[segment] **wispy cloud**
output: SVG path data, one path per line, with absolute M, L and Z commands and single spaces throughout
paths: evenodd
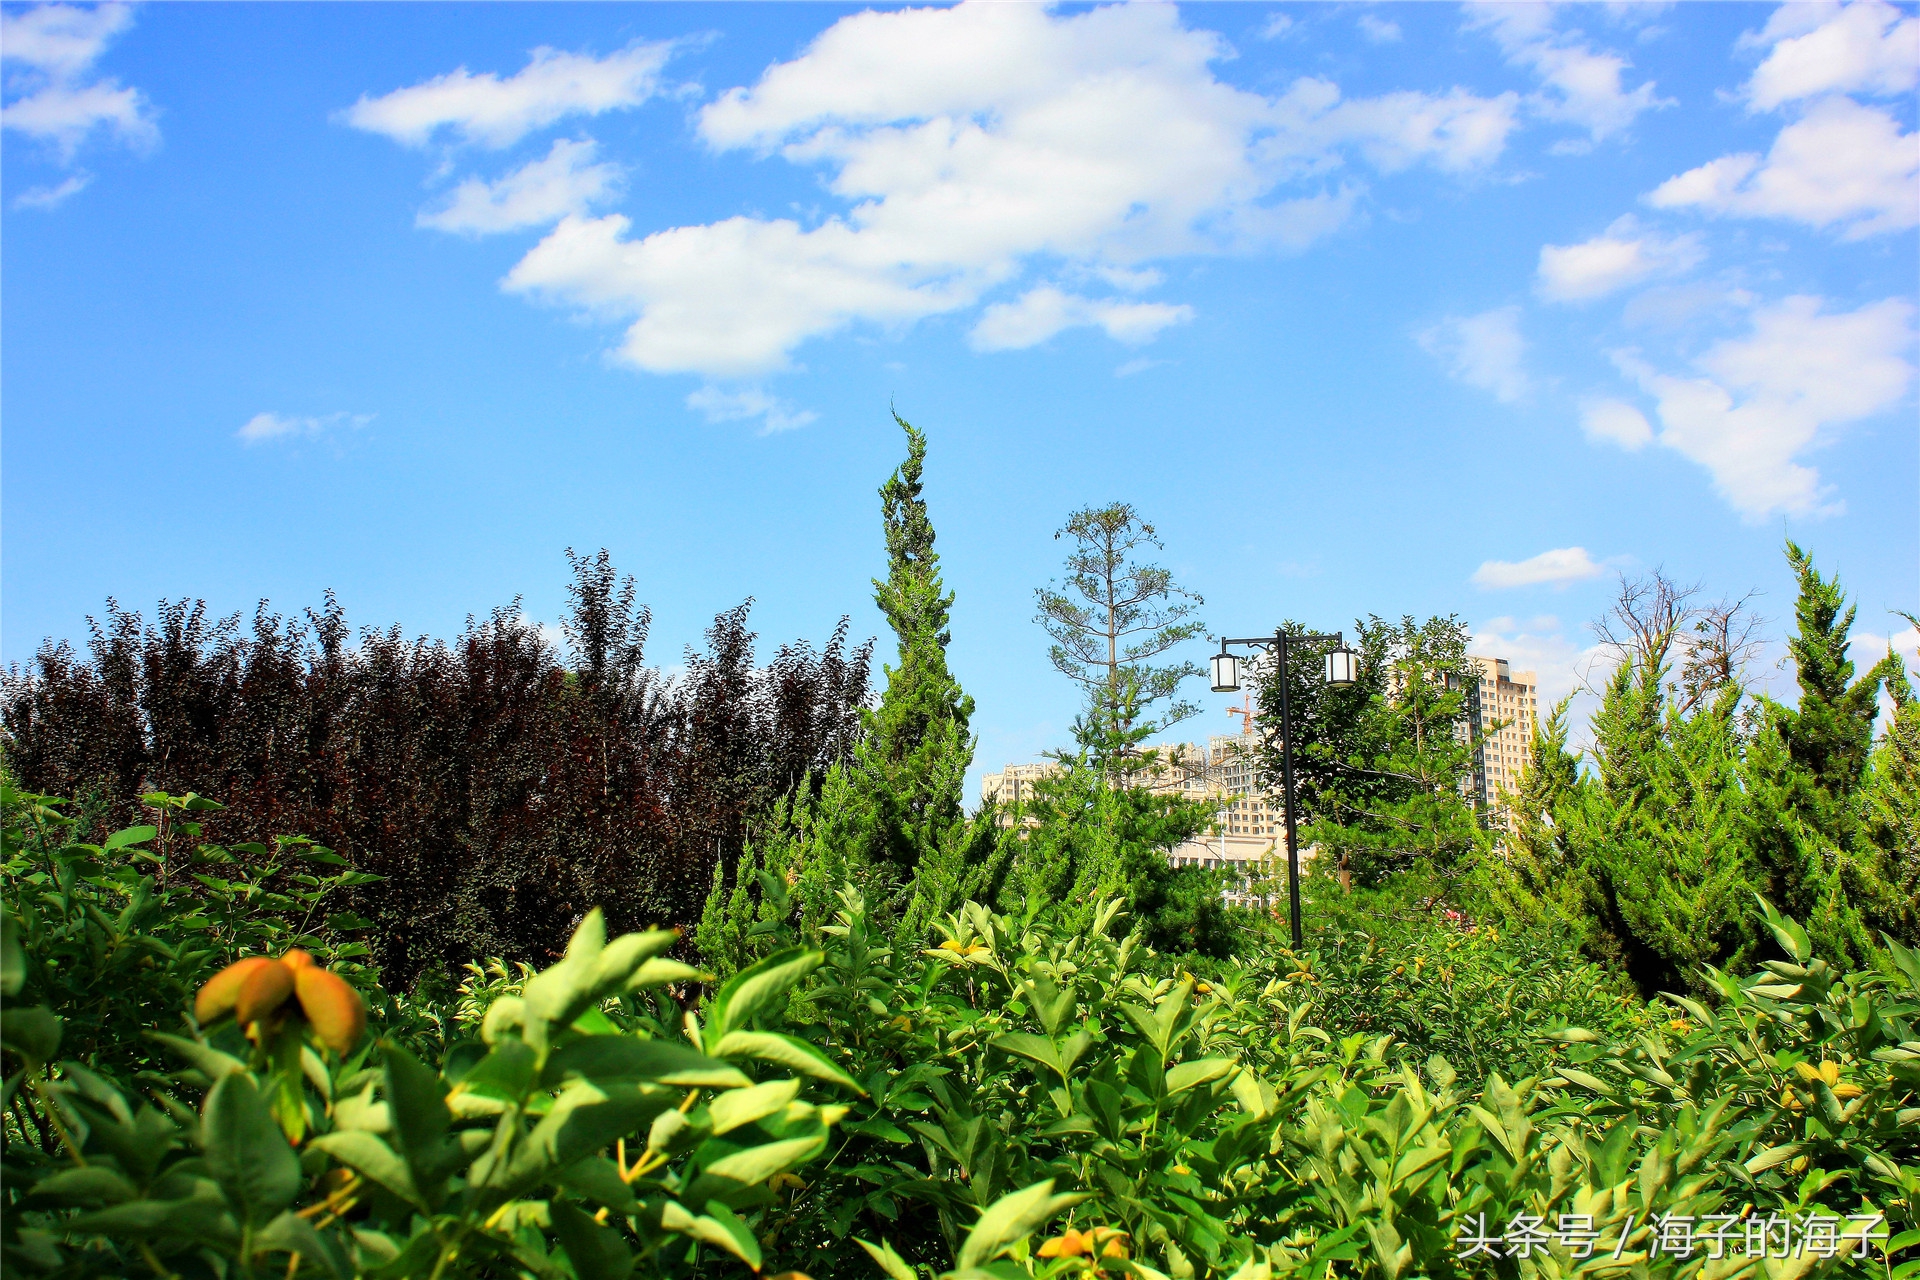
M 554 224 L 564 217 L 581 213 L 620 194 L 624 181 L 620 167 L 611 163 L 596 163 L 597 145 L 591 140 L 556 140 L 545 157 L 529 162 L 491 184 L 475 177 L 464 180 L 438 207 L 420 212 L 416 224 L 444 231 L 481 235 Z
M 49 145 L 60 164 L 71 165 L 85 141 L 99 131 L 135 149 L 149 149 L 160 141 L 153 106 L 138 89 L 121 86 L 115 78 L 98 75 L 93 67 L 110 43 L 133 24 L 132 8 L 121 4 L 104 4 L 91 8 L 49 3 L 21 11 L 0 11 L 0 61 L 8 65 L 0 126 Z M 69 182 L 45 189 L 43 198 L 26 206 L 48 208 L 85 186 L 84 177 L 78 187 Z
M 1484 589 L 1507 589 L 1543 585 L 1563 588 L 1572 583 L 1598 577 L 1604 570 L 1603 565 L 1593 559 L 1584 547 L 1575 546 L 1546 551 L 1521 561 L 1484 561 L 1472 576 L 1472 583 Z
M 1569 302 L 1589 301 L 1652 278 L 1682 274 L 1698 264 L 1706 255 L 1696 235 L 1669 236 L 1644 227 L 1630 214 L 1616 220 L 1603 234 L 1578 244 L 1542 246 L 1536 276 L 1536 291 L 1547 300 Z
M 757 418 L 762 421 L 761 434 L 774 434 L 803 427 L 818 419 L 815 411 L 796 409 L 788 403 L 759 389 L 751 388 L 729 392 L 709 385 L 698 389 L 687 397 L 687 406 L 701 413 L 709 423 L 751 420 Z
M 325 415 L 304 417 L 284 415 L 273 412 L 262 412 L 249 419 L 235 434 L 244 443 L 250 446 L 272 441 L 321 436 L 340 428 L 359 429 L 371 422 L 374 415 L 337 412 Z
M 474 74 L 463 67 L 421 83 L 372 98 L 364 96 L 340 115 L 352 127 L 381 134 L 408 146 L 423 147 L 444 134 L 460 142 L 496 149 L 510 146 L 531 133 L 570 117 L 589 116 L 638 107 L 661 89 L 661 72 L 676 48 L 671 42 L 638 43 L 602 59 L 543 47 L 533 50 L 526 68 L 504 79 L 492 72 Z
M 91 174 L 83 171 L 70 176 L 58 184 L 31 187 L 16 197 L 13 202 L 15 208 L 49 210 L 57 207 L 71 197 L 87 187 L 94 180 Z
M 1515 304 L 1471 316 L 1450 318 L 1415 335 L 1421 346 L 1445 365 L 1449 373 L 1462 382 L 1490 391 L 1500 401 L 1510 403 L 1520 400 L 1532 386 L 1523 366 L 1526 343 L 1519 330 L 1520 308 Z

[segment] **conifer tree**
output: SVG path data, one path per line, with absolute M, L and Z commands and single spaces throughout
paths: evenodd
M 896 414 L 894 418 L 907 435 L 908 455 L 880 489 L 888 562 L 888 578 L 874 581 L 876 603 L 885 615 L 898 641 L 898 664 L 885 667 L 886 682 L 879 705 L 867 716 L 867 739 L 857 756 L 875 812 L 870 857 L 908 876 L 928 851 L 940 848 L 954 826 L 964 824 L 963 787 L 975 744 L 968 727 L 975 705 L 948 669 L 949 619 L 955 595 L 944 589 L 922 482 L 927 437 Z

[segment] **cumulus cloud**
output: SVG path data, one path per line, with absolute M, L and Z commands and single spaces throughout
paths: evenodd
M 1846 240 L 1908 229 L 1920 222 L 1920 135 L 1902 132 L 1892 115 L 1839 96 L 1816 102 L 1801 119 L 1781 129 L 1765 159 L 1752 152 L 1725 156 L 1669 179 L 1645 198 L 1654 208 L 1693 208 L 1714 215 L 1787 219 L 1820 228 L 1838 227 Z
M 1531 385 L 1523 366 L 1526 343 L 1519 330 L 1520 307 L 1513 304 L 1468 317 L 1449 318 L 1416 335 L 1422 347 L 1442 361 L 1452 376 L 1468 384 L 1491 391 L 1499 401 L 1512 403 L 1526 394 Z
M 475 177 L 464 180 L 439 207 L 419 213 L 417 225 L 452 232 L 480 235 L 551 224 L 570 214 L 579 214 L 619 194 L 624 182 L 620 167 L 611 163 L 595 163 L 597 145 L 591 140 L 557 140 L 544 158 L 532 161 L 491 184 Z
M 975 350 L 990 351 L 1027 348 L 1041 343 L 1069 327 L 1099 326 L 1113 339 L 1133 345 L 1149 341 L 1166 327 L 1189 320 L 1193 313 L 1191 306 L 1093 299 L 1067 294 L 1051 284 L 1029 290 L 1014 301 L 989 305 L 969 336 Z
M 424 147 L 444 132 L 461 142 L 496 149 L 508 147 L 531 133 L 573 116 L 593 116 L 639 106 L 660 91 L 662 70 L 674 51 L 672 42 L 638 43 L 602 59 L 543 47 L 534 49 L 525 68 L 504 80 L 491 71 L 475 75 L 464 68 L 376 97 L 363 96 L 340 116 L 351 127 L 381 134 L 407 146 Z
M 1549 4 L 1477 3 L 1469 6 L 1468 27 L 1486 30 L 1500 46 L 1510 64 L 1530 69 L 1540 80 L 1543 90 L 1529 99 L 1529 107 L 1542 118 L 1586 129 L 1591 144 L 1624 131 L 1645 111 L 1672 104 L 1658 97 L 1653 80 L 1628 90 L 1624 82 L 1632 63 L 1620 53 L 1595 49 L 1578 31 L 1557 32 L 1554 9 Z M 1556 150 L 1581 149 L 1562 146 Z
M 1217 34 L 1185 28 L 1173 6 L 1129 4 L 1064 15 L 1037 6 L 967 3 L 950 8 L 861 12 L 839 20 L 795 59 L 770 67 L 755 85 L 728 90 L 699 114 L 699 134 L 717 150 L 744 149 L 825 170 L 825 187 L 847 207 L 815 222 L 743 216 L 634 237 L 626 217 L 566 217 L 505 279 L 508 290 L 631 322 L 618 354 L 641 369 L 740 379 L 783 368 L 798 344 L 855 323 L 897 325 L 971 306 L 1045 257 L 1063 272 L 1136 271 L 1148 261 L 1183 254 L 1300 249 L 1344 222 L 1363 188 L 1329 177 L 1357 155 L 1384 172 L 1421 163 L 1456 173 L 1484 166 L 1500 154 L 1513 121 L 1515 96 L 1399 94 L 1347 101 L 1330 81 L 1303 80 L 1276 99 L 1235 88 L 1215 78 L 1209 64 L 1230 52 Z M 1079 313 L 1117 335 L 1144 333 L 1179 319 L 1178 306 L 1086 302 Z
M 357 429 L 372 421 L 373 415 L 338 412 L 320 416 L 298 417 L 263 411 L 250 419 L 234 434 L 248 446 L 276 440 L 320 436 L 342 426 Z
M 1542 585 L 1564 588 L 1568 584 L 1597 577 L 1604 571 L 1601 564 L 1593 560 L 1584 547 L 1576 547 L 1549 550 L 1524 560 L 1515 562 L 1491 560 L 1482 563 L 1471 578 L 1473 584 L 1484 589 L 1506 589 Z
M 1637 451 L 1653 440 L 1652 428 L 1640 410 L 1629 404 L 1615 399 L 1597 399 L 1583 405 L 1581 420 L 1583 433 L 1592 441 L 1612 444 L 1631 452 Z
M 1889 96 L 1911 93 L 1920 81 L 1920 19 L 1882 0 L 1859 0 L 1849 4 L 1782 4 L 1762 31 L 1743 42 L 1771 46 L 1770 52 L 1756 69 L 1745 89 L 1753 110 L 1770 110 L 1788 103 L 1839 91 Z
M 1542 246 L 1535 285 L 1541 296 L 1552 301 L 1588 301 L 1656 276 L 1681 274 L 1699 263 L 1705 255 L 1696 235 L 1667 236 L 1641 227 L 1631 214 L 1616 220 L 1603 234 L 1578 244 Z
M 1797 295 L 1755 312 L 1751 335 L 1719 342 L 1693 362 L 1699 376 L 1662 374 L 1629 353 L 1617 360 L 1656 400 L 1661 425 L 1657 440 L 1707 468 L 1719 493 L 1745 518 L 1756 521 L 1777 513 L 1805 516 L 1831 515 L 1844 509 L 1801 456 L 1829 440 L 1836 428 L 1892 409 L 1908 395 L 1915 369 L 1908 356 L 1914 337 L 1914 306 L 1894 297 L 1846 313 L 1826 314 L 1823 299 Z
M 686 402 L 689 407 L 701 413 L 711 423 L 751 420 L 757 418 L 762 420 L 761 434 L 773 434 L 802 427 L 818 419 L 818 414 L 810 410 L 797 410 L 784 401 L 761 390 L 752 388 L 736 391 L 726 391 L 706 385 L 690 394 Z
M 1281 12 L 1275 12 L 1269 15 L 1258 34 L 1260 39 L 1269 41 L 1280 38 L 1288 33 L 1295 25 L 1295 20 L 1290 16 Z
M 81 145 L 98 130 L 136 149 L 150 148 L 160 140 L 152 106 L 139 90 L 121 86 L 116 79 L 94 75 L 94 66 L 112 40 L 132 25 L 132 10 L 124 4 L 103 4 L 90 9 L 51 3 L 22 11 L 0 11 L 0 58 L 7 66 L 5 106 L 0 107 L 0 126 L 50 145 L 62 163 L 71 164 Z M 57 200 L 43 201 L 36 207 L 51 207 Z

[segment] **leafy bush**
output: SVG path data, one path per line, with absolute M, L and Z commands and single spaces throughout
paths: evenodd
M 435 1069 L 394 1044 L 339 1055 L 299 1023 L 244 1034 L 234 1023 L 163 1041 L 189 1064 L 145 1102 L 72 1061 L 46 1071 L 59 1036 L 26 1042 L 8 1023 L 6 1048 L 24 1062 L 8 1098 L 58 1138 L 55 1151 L 8 1139 L 5 1259 L 22 1274 L 124 1275 L 138 1267 L 166 1277 L 252 1275 L 269 1266 L 287 1275 L 628 1276 L 641 1258 L 653 1275 L 696 1270 L 703 1247 L 760 1267 L 761 1246 L 740 1215 L 775 1199 L 774 1181 L 822 1152 L 842 1108 L 801 1102 L 798 1078 L 752 1079 L 741 1066 L 771 1056 L 850 1085 L 803 1046 L 751 1028 L 821 956 L 790 951 L 738 976 L 717 994 L 691 1046 L 668 1039 L 636 1009 L 635 997 L 697 973 L 660 955 L 677 937 L 665 930 L 607 940 L 597 910 L 576 930 L 562 960 L 488 1008 L 482 1044 L 462 1043 Z M 5 989 L 16 994 L 23 978 L 10 945 Z M 624 1001 L 631 1030 L 618 1026 L 602 1005 Z

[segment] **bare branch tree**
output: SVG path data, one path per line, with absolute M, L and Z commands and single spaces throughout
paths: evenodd
M 1724 598 L 1694 610 L 1693 636 L 1683 642 L 1686 650 L 1676 694 L 1682 714 L 1691 712 L 1725 687 L 1744 684 L 1745 670 L 1765 646 L 1760 631 L 1770 622 L 1751 607 L 1758 590 L 1753 590 L 1736 599 Z
M 1660 566 L 1648 574 L 1630 579 L 1621 573 L 1615 599 L 1609 610 L 1590 624 L 1595 637 L 1621 661 L 1629 661 L 1653 671 L 1664 666 L 1680 631 L 1696 616 L 1691 600 L 1701 591 L 1699 585 L 1681 586 L 1668 577 Z

